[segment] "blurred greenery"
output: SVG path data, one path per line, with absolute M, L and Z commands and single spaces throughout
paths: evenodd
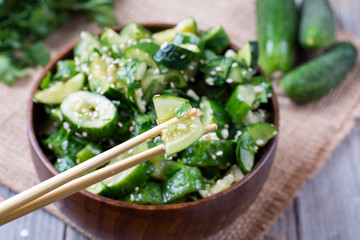
M 43 66 L 49 61 L 50 57 L 44 43 L 47 36 L 69 19 L 71 13 L 77 12 L 85 15 L 89 21 L 93 21 L 102 26 L 113 26 L 118 24 L 113 12 L 113 0 L 28 0 L 24 1 L 8 0 L 0 0 L 0 80 L 8 85 L 12 85 L 17 78 L 25 76 L 27 71 L 27 67 L 35 66 L 39 64 Z

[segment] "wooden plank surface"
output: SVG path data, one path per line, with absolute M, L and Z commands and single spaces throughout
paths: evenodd
M 353 131 L 335 151 L 317 177 L 306 184 L 303 190 L 298 197 L 283 213 L 266 235 L 263 240 L 287 240 L 330 239 L 359 239 L 360 233 L 360 151 L 360 123 L 359 121 Z M 39 210 L 27 216 L 10 223 L 0 228 L 0 239 L 13 240 L 25 239 L 44 240 L 52 239 L 75 240 L 85 240 L 87 239 L 71 227 L 66 225 L 55 217 L 43 210 Z M 335 10 L 340 28 L 343 30 L 360 36 L 360 0 L 331 0 L 333 6 Z M 0 196 L 9 197 L 14 194 L 4 187 L 0 185 Z

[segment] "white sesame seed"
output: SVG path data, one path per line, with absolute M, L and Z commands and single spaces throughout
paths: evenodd
M 233 83 L 233 79 L 229 78 L 228 79 L 227 77 L 226 82 L 230 84 Z
M 130 200 L 133 201 L 135 200 L 134 195 L 132 193 L 130 196 Z
M 228 138 L 229 134 L 229 132 L 227 128 L 223 128 L 225 129 L 221 129 L 220 133 L 223 138 L 226 139 Z
M 223 71 L 221 67 L 219 67 L 219 66 L 214 69 L 219 72 Z
M 135 191 L 138 192 L 139 191 L 139 187 L 135 187 Z
M 214 79 L 212 78 L 207 78 L 205 81 L 208 85 L 213 86 L 214 84 Z
M 210 75 L 214 75 L 212 76 L 216 75 L 216 71 L 212 71 L 211 70 Z
M 29 231 L 25 228 L 24 228 L 20 231 L 20 235 L 19 233 L 20 237 L 25 238 L 26 238 L 30 235 Z
M 263 146 L 264 142 L 262 139 L 259 139 L 255 141 L 256 144 L 261 146 L 262 144 Z
M 186 93 L 188 95 L 194 99 L 195 101 L 199 101 L 200 99 L 200 98 L 192 89 L 188 89 Z
M 216 151 L 216 156 L 222 156 L 223 155 L 223 151 L 218 151 L 217 153 Z

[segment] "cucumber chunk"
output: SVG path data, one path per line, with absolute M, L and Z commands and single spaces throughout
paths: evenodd
M 162 188 L 160 184 L 153 182 L 148 181 L 150 182 L 145 182 L 142 186 L 138 188 L 132 193 L 124 198 L 125 203 L 126 202 L 140 204 L 147 204 L 158 205 L 163 204 Z
M 68 79 L 74 76 L 79 73 L 75 70 L 76 68 L 75 61 L 73 60 L 62 60 L 57 62 L 56 67 L 57 70 L 53 77 L 53 79 Z
M 162 138 L 167 156 L 170 156 L 186 148 L 196 141 L 205 133 L 205 129 L 200 120 L 199 117 L 195 117 L 183 121 L 180 123 L 170 126 L 162 132 Z M 154 96 L 153 99 L 155 109 L 159 124 L 168 120 L 176 116 L 174 114 L 175 109 L 188 100 L 182 98 L 170 96 Z
M 96 49 L 101 50 L 101 46 L 100 42 L 96 36 L 89 32 L 85 31 L 83 31 L 80 35 L 80 39 L 78 43 L 75 47 L 74 49 L 75 61 L 76 65 L 79 65 L 83 63 L 87 63 L 94 49 Z
M 229 37 L 228 36 L 222 26 L 216 26 L 218 27 L 208 29 L 203 33 L 201 38 L 202 38 L 205 44 L 205 48 L 208 49 L 212 50 L 216 53 L 220 53 L 229 47 L 230 41 Z
M 153 39 L 154 39 L 156 43 L 160 45 L 166 41 L 172 41 L 177 33 L 189 33 L 196 34 L 197 28 L 196 23 L 194 19 L 189 17 L 187 18 L 177 24 L 178 25 L 173 28 L 167 29 L 153 34 Z
M 138 187 L 150 177 L 150 174 L 155 170 L 152 164 L 148 162 L 145 162 L 138 165 L 128 169 L 113 176 L 109 178 L 104 180 L 103 182 L 109 189 L 112 194 L 119 197 L 122 197 L 127 195 L 134 191 L 135 187 Z
M 263 146 L 272 138 L 277 135 L 278 131 L 276 127 L 271 124 L 267 123 L 261 123 L 252 125 L 244 130 L 237 142 L 236 153 L 237 159 L 237 163 L 244 173 L 250 172 L 254 164 L 255 154 L 258 148 Z
M 92 140 L 101 140 L 112 135 L 118 123 L 118 113 L 116 108 L 112 102 L 105 97 L 101 95 L 84 91 L 78 91 L 67 96 L 62 102 L 60 106 L 61 111 L 64 117 L 72 126 L 75 130 L 81 133 L 85 137 Z
M 235 58 L 238 59 L 243 59 L 248 67 L 250 67 L 253 69 L 257 69 L 258 51 L 258 43 L 255 41 L 250 41 L 246 43 L 237 54 Z
M 200 52 L 199 48 L 195 45 L 191 44 L 187 44 L 177 45 L 173 43 L 166 41 L 160 47 L 160 48 L 154 56 L 154 60 L 159 63 L 160 63 L 170 68 L 173 68 L 181 70 L 186 68 L 200 53 Z
M 102 151 L 101 145 L 91 142 L 85 146 L 81 151 L 77 153 L 76 158 L 77 158 L 76 162 L 79 164 L 101 153 Z
M 201 140 L 186 148 L 183 152 L 179 153 L 179 157 L 181 162 L 187 165 L 203 167 L 208 166 L 217 166 L 221 168 L 225 168 L 231 166 L 235 161 L 235 143 L 231 140 L 210 140 L 212 141 L 205 140 Z
M 200 171 L 198 167 L 185 167 L 178 171 L 169 179 L 164 183 L 164 202 L 172 201 L 180 198 L 191 192 L 195 192 L 199 190 L 204 189 L 204 185 L 203 178 Z
M 187 86 L 187 83 L 183 76 L 179 71 L 174 69 L 170 69 L 165 73 L 159 73 L 159 69 L 155 68 L 149 68 L 141 81 L 141 88 L 143 89 L 144 95 L 143 99 L 146 101 L 149 101 L 153 95 L 160 93 L 163 90 L 167 88 L 171 85 L 172 85 L 177 88 L 182 88 Z
M 91 91 L 95 91 L 101 94 L 108 95 L 115 91 L 115 81 L 114 77 L 115 73 L 109 79 L 109 76 L 107 72 L 108 65 L 101 58 L 98 54 L 92 54 L 90 59 L 89 70 L 88 84 Z M 111 88 L 110 84 L 113 84 L 113 88 Z
M 177 45 L 187 44 L 191 44 L 196 45 L 199 49 L 203 49 L 204 45 L 204 43 L 197 35 L 190 33 L 177 33 L 174 38 L 172 42 Z
M 81 90 L 84 86 L 85 82 L 85 77 L 83 73 L 80 73 L 65 82 L 59 81 L 55 83 L 51 86 L 50 87 L 43 90 L 37 92 L 34 96 L 34 100 L 41 103 L 48 104 L 60 104 L 63 99 L 69 94 L 75 91 Z
M 121 57 L 123 53 L 123 49 L 126 45 L 127 47 L 127 39 L 120 37 L 120 35 L 113 30 L 109 28 L 105 28 L 103 32 L 100 37 L 100 40 L 101 44 L 105 46 L 111 52 L 114 57 Z
M 168 179 L 170 178 L 177 172 L 184 168 L 186 168 L 186 165 L 182 164 L 184 163 L 178 162 L 171 161 L 171 162 L 168 167 L 167 167 L 165 171 L 165 175 Z
M 253 85 L 247 84 L 243 85 L 239 85 L 235 88 L 227 102 L 226 105 L 227 110 L 230 116 L 235 123 L 241 124 L 241 123 L 243 119 L 251 109 L 254 102 L 256 98 L 256 96 Z
M 74 160 L 68 156 L 63 156 L 65 157 L 58 158 L 56 162 L 55 161 L 54 166 L 59 172 L 63 172 L 75 166 L 76 164 Z
M 162 96 L 158 95 L 153 97 L 153 101 L 157 117 L 157 119 L 159 123 L 160 124 L 169 120 L 175 117 L 174 114 L 175 109 L 179 106 L 187 101 L 186 99 L 178 97 L 170 96 Z
M 159 46 L 156 44 L 152 42 L 140 42 L 133 46 L 128 48 L 125 52 L 125 57 L 128 58 L 142 60 L 146 62 L 148 66 L 153 67 L 158 67 L 157 63 L 154 60 L 154 56 L 157 52 L 159 50 Z
M 228 77 L 230 73 L 232 66 L 234 62 L 234 59 L 226 57 L 223 57 L 217 56 L 208 58 L 209 56 L 203 56 L 203 62 L 204 62 L 200 67 L 200 71 L 204 73 L 204 77 L 206 85 L 214 86 L 212 85 L 220 86 L 224 85 L 227 80 L 228 82 Z
M 121 30 L 120 35 L 120 37 L 124 38 L 128 38 L 137 40 L 144 39 L 151 39 L 152 37 L 152 33 L 140 25 L 134 22 L 132 22 L 128 24 Z
M 207 126 L 215 122 L 218 126 L 218 128 L 215 132 L 219 138 L 225 138 L 227 136 L 224 133 L 225 126 L 227 126 L 227 128 L 230 121 L 228 114 L 223 106 L 219 103 L 215 101 L 207 99 L 205 99 L 201 101 L 200 105 L 201 113 L 202 111 L 201 121 L 204 126 Z
M 94 194 L 95 194 L 107 197 L 111 197 L 112 195 L 109 190 L 107 186 L 102 182 L 99 182 L 85 189 L 88 191 Z

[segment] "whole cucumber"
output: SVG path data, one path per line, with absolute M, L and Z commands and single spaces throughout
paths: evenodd
M 353 44 L 349 42 L 341 42 L 335 45 L 324 54 L 302 65 L 286 75 L 281 79 L 280 84 L 284 89 L 285 93 L 293 100 L 300 103 L 320 98 L 328 93 L 340 83 L 353 68 L 356 62 L 357 56 L 357 50 Z
M 268 75 L 277 70 L 285 72 L 289 71 L 293 65 L 295 59 L 297 31 L 297 9 L 294 0 L 257 0 L 257 27 L 259 47 L 259 64 L 263 71 Z
M 299 37 L 299 41 L 302 46 L 307 49 L 320 49 L 329 47 L 333 43 L 335 39 L 336 26 L 335 21 L 334 14 L 330 4 L 327 0 L 304 0 L 303 2 L 300 21 Z

